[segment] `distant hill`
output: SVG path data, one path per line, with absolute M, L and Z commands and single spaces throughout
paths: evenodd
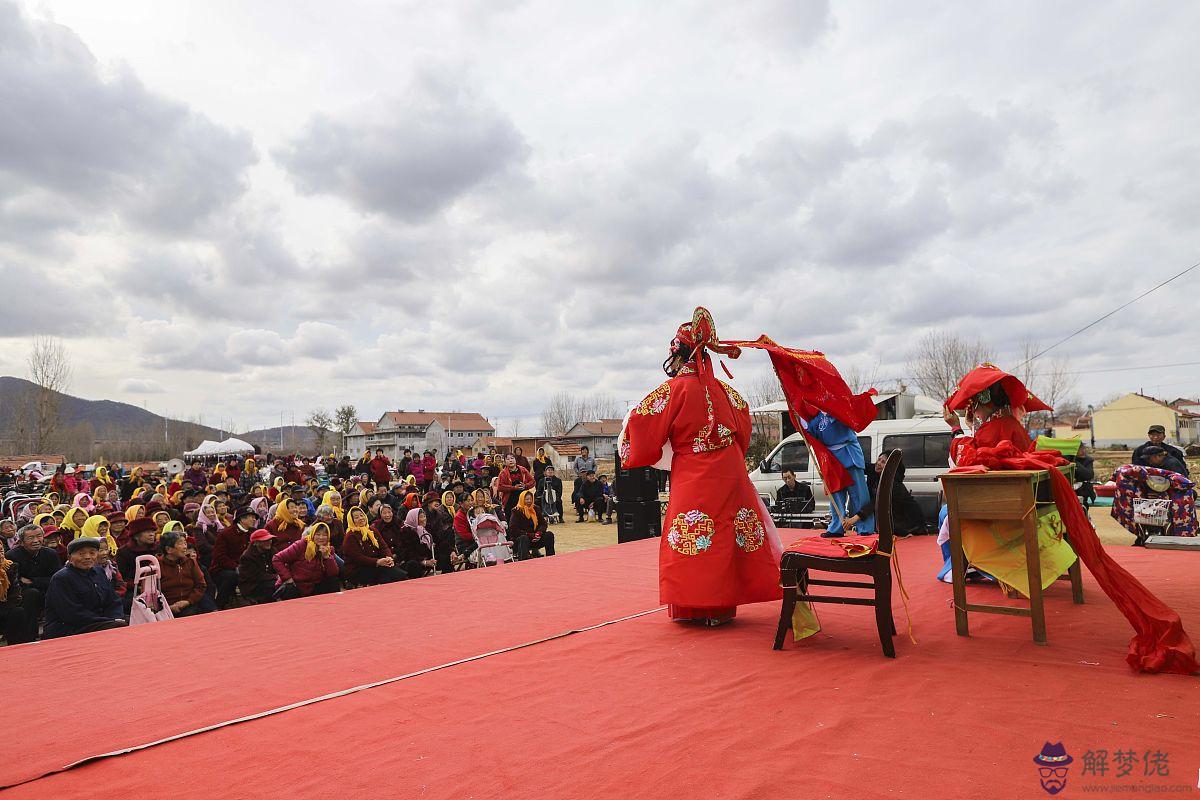
M 217 441 L 230 437 L 229 432 L 190 422 L 166 418 L 135 405 L 107 400 L 90 400 L 60 393 L 60 434 L 54 450 L 65 452 L 70 460 L 89 461 L 99 458 L 118 460 L 157 460 L 179 456 L 205 439 Z M 0 455 L 31 452 L 32 444 L 24 431 L 28 429 L 28 398 L 37 391 L 37 385 L 20 378 L 0 375 Z M 316 454 L 316 434 L 305 425 L 283 427 L 281 448 L 280 427 L 231 434 L 261 448 L 263 453 L 296 452 Z M 340 450 L 340 434 L 330 431 L 326 439 L 326 453 Z

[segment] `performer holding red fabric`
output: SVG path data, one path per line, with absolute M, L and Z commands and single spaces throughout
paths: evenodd
M 1048 470 L 1055 504 L 1068 533 L 1069 542 L 1097 582 L 1135 629 L 1126 660 L 1137 671 L 1191 674 L 1199 670 L 1195 648 L 1183 628 L 1180 617 L 1107 554 L 1068 479 L 1056 468 L 1066 462 L 1057 451 L 1036 451 L 1020 421 L 1023 411 L 1050 410 L 1015 377 L 985 363 L 964 377 L 946 404 L 946 419 L 956 430 L 950 453 L 957 466 L 953 471 L 1026 470 Z M 979 424 L 974 436 L 963 435 L 953 411 L 965 408 L 969 419 Z
M 664 369 L 672 378 L 658 387 L 630 411 L 618 442 L 623 465 L 630 468 L 654 466 L 671 469 L 671 491 L 660 549 L 660 601 L 669 604 L 671 618 L 702 620 L 711 625 L 730 620 L 740 604 L 779 600 L 783 596 L 779 583 L 780 544 L 772 520 L 750 482 L 744 459 L 752 433 L 748 406 L 738 393 L 715 377 L 708 349 L 736 357 L 739 348 L 719 343 L 710 312 L 697 307 L 691 322 L 679 327 Z

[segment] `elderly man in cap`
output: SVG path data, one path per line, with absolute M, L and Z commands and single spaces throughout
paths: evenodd
M 251 506 L 247 505 L 235 510 L 233 524 L 218 532 L 213 548 L 211 561 L 210 574 L 215 585 L 215 600 L 219 608 L 227 608 L 234 598 L 239 580 L 238 572 L 240 560 L 250 543 L 250 535 L 258 526 L 259 520 L 257 514 Z M 281 497 L 282 502 L 287 502 L 286 497 Z
M 248 546 L 240 557 L 237 570 L 238 587 L 243 599 L 254 604 L 270 602 L 274 599 L 277 583 L 277 574 L 273 564 L 273 545 L 274 535 L 264 529 L 258 529 L 251 534 Z
M 1171 466 L 1163 467 L 1188 477 L 1189 476 L 1183 451 L 1165 442 L 1166 431 L 1164 425 L 1155 425 L 1149 426 L 1147 434 L 1148 441 L 1139 446 L 1134 450 L 1131 464 L 1142 466 L 1159 466 L 1151 462 L 1151 448 L 1161 449 L 1168 455 L 1177 460 L 1181 470 Z
M 77 538 L 68 544 L 68 563 L 51 578 L 46 598 L 46 619 L 43 637 L 53 638 L 122 627 L 126 625 L 121 602 L 104 571 L 96 566 L 101 541 L 93 538 Z
M 31 630 L 31 639 L 36 637 L 40 617 L 44 609 L 45 599 L 52 578 L 62 566 L 55 549 L 43 545 L 44 530 L 37 524 L 27 524 L 18 530 L 18 544 L 7 552 L 6 557 L 16 564 L 21 586 L 21 599 L 27 621 Z

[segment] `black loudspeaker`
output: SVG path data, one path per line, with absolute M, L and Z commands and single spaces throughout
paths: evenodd
M 659 502 L 655 500 L 651 501 L 630 501 L 619 499 L 617 505 L 618 542 L 622 543 L 660 536 L 662 521 Z
M 627 469 L 622 466 L 620 456 L 615 454 L 615 475 L 613 483 L 614 492 L 619 501 L 653 501 L 657 502 L 659 493 L 659 471 L 651 467 Z

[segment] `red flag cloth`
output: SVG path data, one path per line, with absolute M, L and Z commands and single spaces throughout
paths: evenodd
M 972 370 L 963 377 L 945 404 L 946 408 L 953 410 L 963 410 L 973 397 L 993 385 L 1000 382 L 1013 408 L 1023 408 L 1026 412 L 1051 411 L 1050 407 L 1031 393 L 1017 377 L 1003 371 L 991 364 L 985 363 Z
M 853 483 L 845 469 L 824 444 L 808 436 L 799 422 L 798 415 L 810 419 L 818 411 L 824 411 L 856 431 L 861 431 L 877 417 L 877 409 L 871 397 L 876 394 L 875 388 L 860 394 L 854 394 L 831 362 L 820 352 L 785 348 L 764 335 L 753 341 L 721 341 L 723 347 L 764 349 L 769 355 L 784 392 L 794 424 L 801 431 L 816 461 L 826 488 L 829 492 L 841 491 Z
M 1085 515 L 1069 480 L 1056 467 L 1067 462 L 1055 451 L 1021 452 L 1012 442 L 1003 441 L 994 447 L 979 447 L 969 441 L 961 449 L 957 467 L 951 472 L 977 472 L 991 469 L 1004 470 L 1048 469 L 1056 507 L 1070 536 L 1070 543 L 1103 590 L 1135 629 L 1126 660 L 1136 671 L 1191 674 L 1199 670 L 1195 648 L 1184 630 L 1179 615 L 1160 600 L 1107 554 Z

